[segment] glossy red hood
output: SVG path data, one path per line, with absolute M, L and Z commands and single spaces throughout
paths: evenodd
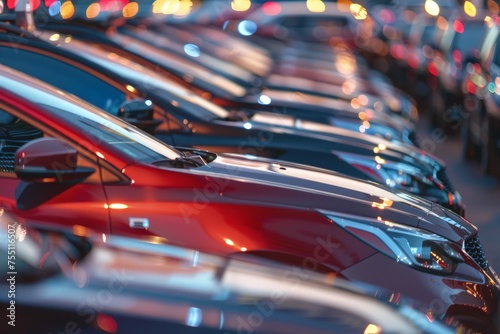
M 450 211 L 420 197 L 377 184 L 343 176 L 330 171 L 308 166 L 281 161 L 230 154 L 222 154 L 214 161 L 205 166 L 189 169 L 189 173 L 201 176 L 210 182 L 220 195 L 214 201 L 230 200 L 273 207 L 283 207 L 300 208 L 308 210 L 326 210 L 341 216 L 351 216 L 372 219 L 382 219 L 428 230 L 458 242 L 476 231 L 475 227 L 466 220 Z

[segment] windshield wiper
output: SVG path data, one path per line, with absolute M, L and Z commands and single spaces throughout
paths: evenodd
M 206 162 L 201 156 L 197 155 L 183 155 L 183 156 L 175 158 L 174 161 L 180 163 L 190 165 L 197 167 L 200 167 L 208 164 Z
M 187 155 L 183 154 L 183 155 L 174 159 L 162 160 L 156 161 L 151 164 L 158 165 L 169 165 L 178 168 L 195 167 L 199 167 L 207 165 L 206 161 L 200 156 L 198 155 Z

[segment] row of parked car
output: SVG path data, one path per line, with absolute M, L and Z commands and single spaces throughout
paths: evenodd
M 465 218 L 465 203 L 447 175 L 444 162 L 421 148 L 416 133 L 419 116 L 415 99 L 392 84 L 387 77 L 369 66 L 361 39 L 367 31 L 362 18 L 336 3 L 325 6 L 323 16 L 339 19 L 319 36 L 332 33 L 334 37 L 313 44 L 285 33 L 268 18 L 303 24 L 300 15 L 314 16 L 304 1 L 264 3 L 248 17 L 233 17 L 221 26 L 188 17 L 174 22 L 160 14 L 127 19 L 105 10 L 91 22 L 87 10 L 65 21 L 65 1 L 56 12 L 53 3 L 36 6 L 43 23 L 36 25 L 26 1 L 4 3 L 0 31 L 0 214 L 3 226 L 2 251 L 7 259 L 10 236 L 15 234 L 15 264 L 1 273 L 16 282 L 17 327 L 26 332 L 67 332 L 69 327 L 87 332 L 134 332 L 146 327 L 148 331 L 277 333 L 285 332 L 384 333 L 498 333 L 500 328 L 500 280 L 486 258 L 475 226 Z M 10 295 L 0 296 L 5 308 L 13 304 Z
M 500 94 L 498 74 L 500 48 L 498 41 L 499 7 L 494 1 L 488 1 L 489 8 L 474 7 L 472 3 L 462 6 L 456 2 L 444 2 L 438 15 L 432 16 L 424 11 L 417 14 L 411 11 L 403 11 L 392 20 L 383 23 L 387 27 L 400 32 L 388 37 L 389 47 L 388 61 L 395 70 L 389 72 L 394 82 L 417 99 L 420 111 L 426 111 L 433 127 L 446 135 L 460 134 L 461 140 L 462 156 L 466 161 L 479 161 L 483 174 L 500 177 L 498 167 L 500 154 L 498 133 L 500 116 L 499 111 Z

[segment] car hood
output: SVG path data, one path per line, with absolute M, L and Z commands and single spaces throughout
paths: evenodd
M 242 128 L 253 131 L 261 131 L 270 132 L 273 136 L 288 135 L 298 136 L 310 141 L 322 142 L 311 150 L 324 149 L 330 144 L 331 153 L 337 155 L 345 161 L 348 155 L 354 158 L 361 158 L 377 161 L 381 159 L 398 163 L 402 162 L 414 167 L 420 168 L 423 174 L 427 176 L 432 176 L 433 172 L 445 168 L 445 162 L 435 156 L 416 147 L 399 142 L 392 142 L 380 136 L 372 135 L 348 129 L 313 122 L 299 121 L 287 115 L 264 112 L 260 112 L 247 121 L 236 122 L 218 121 L 214 122 L 234 127 Z
M 476 231 L 475 227 L 463 218 L 423 198 L 378 184 L 344 176 L 327 170 L 304 165 L 258 157 L 233 154 L 220 154 L 215 160 L 204 166 L 191 169 L 190 172 L 208 177 L 216 185 L 221 197 L 244 202 L 257 202 L 261 205 L 275 205 L 314 210 L 328 211 L 341 216 L 359 217 L 365 219 L 381 219 L 424 229 L 458 242 Z
M 410 133 L 411 129 L 393 122 L 393 124 L 380 120 L 378 116 L 374 116 L 367 121 L 360 119 L 357 114 L 352 116 L 335 116 L 337 115 L 327 116 L 323 119 L 317 119 L 313 112 L 310 119 L 306 114 L 311 112 L 307 110 L 306 111 L 297 113 L 293 112 L 289 114 L 284 113 L 266 112 L 261 111 L 253 114 L 249 121 L 258 124 L 268 124 L 272 122 L 282 127 L 322 133 L 337 133 L 336 129 L 345 129 L 359 134 L 363 133 L 394 141 L 405 142 L 405 138 Z M 361 117 L 369 118 L 368 114 L 373 115 L 373 112 L 365 112 Z

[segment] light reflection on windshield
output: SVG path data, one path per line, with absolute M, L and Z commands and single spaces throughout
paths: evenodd
M 115 73 L 118 73 L 128 79 L 139 83 L 145 85 L 147 90 L 154 89 L 158 89 L 169 93 L 180 99 L 198 106 L 218 118 L 228 118 L 228 111 L 211 102 L 206 100 L 190 91 L 177 83 L 159 74 L 154 71 L 118 54 L 95 47 L 90 47 L 86 44 L 73 38 L 69 43 L 57 44 L 62 47 L 107 68 Z M 48 32 L 41 32 L 39 37 L 48 40 L 52 34 Z M 186 110 L 189 112 L 193 110 Z
M 210 70 L 216 72 L 221 73 L 226 77 L 230 77 L 236 79 L 240 79 L 246 82 L 251 81 L 253 77 L 252 73 L 241 67 L 236 65 L 232 62 L 228 62 L 212 56 L 206 53 L 200 53 L 198 59 L 195 59 L 197 63 Z M 183 45 L 172 38 L 168 38 L 161 34 L 141 29 L 127 29 L 128 33 L 135 38 L 142 40 L 161 49 L 169 50 L 168 53 L 180 55 L 182 58 L 185 50 Z
M 199 80 L 201 80 L 218 88 L 236 97 L 243 97 L 246 93 L 246 89 L 232 81 L 227 79 L 222 76 L 213 73 L 194 63 L 185 60 L 177 56 L 170 54 L 148 44 L 126 36 L 115 34 L 111 38 L 127 50 L 137 54 L 144 54 L 145 58 L 170 70 L 183 73 Z
M 13 79 L 11 77 L 16 71 L 0 67 L 0 86 L 21 96 L 26 99 L 51 111 L 59 117 L 63 117 L 80 129 L 82 133 L 86 133 L 101 141 L 102 145 L 111 145 L 132 158 L 141 161 L 148 162 L 152 159 L 156 160 L 163 159 L 174 159 L 181 156 L 176 150 L 123 121 L 74 97 L 69 94 L 54 90 L 41 82 L 29 80 L 27 76 L 20 74 Z M 8 75 L 1 75 L 5 71 Z

